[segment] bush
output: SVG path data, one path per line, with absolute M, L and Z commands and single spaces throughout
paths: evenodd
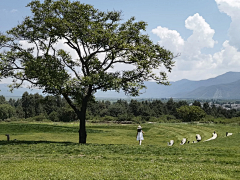
M 3 120 L 13 117 L 15 114 L 15 110 L 11 105 L 7 104 L 0 104 L 0 119 Z
M 130 121 L 133 119 L 129 116 L 127 115 L 129 114 L 121 114 L 123 115 L 118 115 L 117 120 L 118 121 Z
M 59 120 L 63 122 L 67 122 L 76 121 L 78 119 L 76 114 L 72 108 L 68 107 L 65 107 L 61 109 L 58 111 L 59 116 Z
M 22 120 L 16 117 L 12 117 L 4 120 L 6 122 L 12 122 L 18 121 Z
M 101 118 L 102 117 L 109 116 L 110 114 L 108 110 L 109 109 L 104 109 L 102 110 L 101 110 L 99 114 Z
M 162 117 L 161 115 L 159 119 L 158 117 L 158 122 L 163 123 L 168 123 L 175 122 L 173 123 L 177 122 L 181 122 L 181 120 L 177 120 L 175 116 L 173 115 L 162 115 Z
M 58 113 L 54 111 L 52 111 L 49 115 L 49 120 L 50 120 L 54 122 L 58 122 L 59 120 Z
M 150 117 L 149 121 L 152 122 L 158 122 L 159 120 L 159 118 L 154 117 Z
M 204 117 L 204 118 L 200 120 L 200 122 L 205 123 L 215 122 L 214 121 L 215 118 L 214 117 L 210 115 L 206 115 L 206 117 Z
M 40 115 L 33 117 L 27 118 L 26 121 L 32 122 L 36 121 L 40 122 L 40 121 L 44 122 L 48 122 L 51 120 L 48 120 L 46 116 L 44 114 L 40 114 Z
M 214 118 L 212 121 L 212 122 L 222 124 L 226 124 L 235 123 L 240 124 L 240 118 L 239 117 L 229 118 L 224 118 L 220 117 L 222 118 Z
M 149 121 L 151 117 L 152 116 L 141 116 L 141 120 L 145 122 L 145 121 Z
M 104 121 L 115 121 L 116 119 L 114 117 L 110 116 L 106 116 L 101 119 Z
M 47 119 L 44 114 L 41 114 L 32 118 L 34 121 L 43 121 Z
M 142 120 L 142 116 L 136 116 L 131 119 L 131 120 L 136 123 L 139 124 L 145 123 L 146 122 L 143 118 Z

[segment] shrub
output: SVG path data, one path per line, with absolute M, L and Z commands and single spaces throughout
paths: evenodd
M 32 118 L 34 121 L 45 121 L 43 120 L 47 119 L 44 114 L 41 114 Z
M 149 121 L 152 122 L 158 122 L 159 120 L 159 118 L 154 117 L 150 117 Z
M 68 107 L 66 107 L 62 108 L 62 109 L 58 111 L 59 116 L 59 120 L 65 122 L 69 122 L 77 120 L 77 118 L 76 114 L 72 108 Z
M 106 116 L 101 119 L 104 121 L 115 121 L 115 118 L 111 116 Z
M 143 116 L 135 116 L 137 117 L 133 117 L 131 120 L 136 123 L 139 124 L 147 122 L 141 117 Z
M 15 110 L 11 105 L 7 104 L 0 104 L 0 119 L 4 120 L 12 117 L 15 115 Z
M 6 122 L 10 122 L 18 121 L 22 120 L 16 117 L 12 117 L 4 120 Z
M 120 114 L 122 115 L 118 115 L 117 120 L 118 121 L 131 121 L 131 117 L 126 114 Z
M 162 117 L 161 115 L 159 119 L 158 117 L 158 122 L 163 123 L 177 122 L 181 122 L 179 119 L 178 121 L 174 115 L 162 115 Z
M 58 122 L 59 120 L 58 113 L 54 111 L 52 111 L 49 115 L 49 120 L 50 120 L 54 122 Z
M 215 118 L 214 117 L 210 115 L 206 115 L 203 119 L 200 120 L 200 122 L 205 123 L 215 122 L 214 121 Z
M 36 121 L 40 122 L 38 121 L 47 122 L 51 121 L 49 120 L 48 120 L 46 116 L 44 114 L 40 114 L 40 115 L 33 117 L 31 117 L 24 120 L 31 122 Z

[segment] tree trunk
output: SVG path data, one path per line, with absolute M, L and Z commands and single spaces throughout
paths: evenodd
M 86 143 L 87 134 L 86 131 L 86 111 L 84 114 L 81 110 L 80 119 L 79 117 L 80 121 L 80 125 L 78 133 L 79 131 L 79 143 L 84 144 Z
M 79 111 L 79 109 L 77 107 L 68 96 L 66 93 L 64 93 L 62 94 L 68 103 L 70 105 L 77 115 L 78 118 L 80 122 L 79 127 L 79 143 L 84 144 L 86 143 L 87 134 L 86 131 L 86 113 L 88 100 L 90 96 L 90 95 L 83 98 L 82 101 L 81 107 L 81 111 Z
M 86 114 L 87 104 L 87 100 L 85 99 L 83 99 L 82 104 L 81 111 L 79 115 L 80 124 L 79 131 L 79 143 L 84 144 L 86 143 L 87 136 L 86 127 Z

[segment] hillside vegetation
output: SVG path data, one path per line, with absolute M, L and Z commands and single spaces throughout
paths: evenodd
M 98 101 L 93 99 L 88 103 L 87 109 L 86 120 L 93 122 L 124 122 L 126 121 L 132 123 L 155 122 L 162 122 L 166 123 L 175 122 L 192 122 L 196 121 L 205 122 L 214 122 L 227 123 L 232 122 L 239 123 L 240 109 L 239 101 L 231 102 L 226 102 L 212 101 L 199 101 L 195 100 L 187 101 L 183 100 L 175 101 L 171 98 L 163 101 L 150 99 L 142 101 L 134 100 L 128 101 L 120 99 L 114 102 L 111 102 L 107 100 Z M 10 121 L 39 121 L 66 122 L 70 122 L 78 120 L 76 114 L 66 101 L 65 99 L 60 96 L 44 96 L 37 94 L 28 94 L 26 91 L 22 96 L 22 98 L 17 100 L 11 98 L 7 101 L 4 96 L 0 96 L 0 120 L 9 122 Z M 79 106 L 76 101 L 74 105 Z

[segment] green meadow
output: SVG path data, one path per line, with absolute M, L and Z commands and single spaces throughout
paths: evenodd
M 87 123 L 87 144 L 84 145 L 78 144 L 78 123 L 41 123 L 19 122 L 0 122 L 0 180 L 16 179 L 27 180 L 52 179 L 121 179 L 228 179 L 240 179 L 240 128 L 239 124 L 230 124 L 224 125 L 220 124 L 180 123 L 163 123 L 141 124 L 145 133 L 143 142 L 140 147 L 136 139 L 136 132 L 137 124 L 122 125 L 120 124 L 93 124 Z M 202 136 L 202 142 L 180 145 L 181 138 L 186 138 L 191 142 L 195 140 L 196 133 Z M 215 130 L 218 135 L 217 139 L 203 143 L 204 140 L 209 139 Z M 174 139 L 174 145 L 170 147 L 166 143 Z M 11 135 L 9 143 L 5 134 Z M 226 138 L 226 132 L 234 133 Z

